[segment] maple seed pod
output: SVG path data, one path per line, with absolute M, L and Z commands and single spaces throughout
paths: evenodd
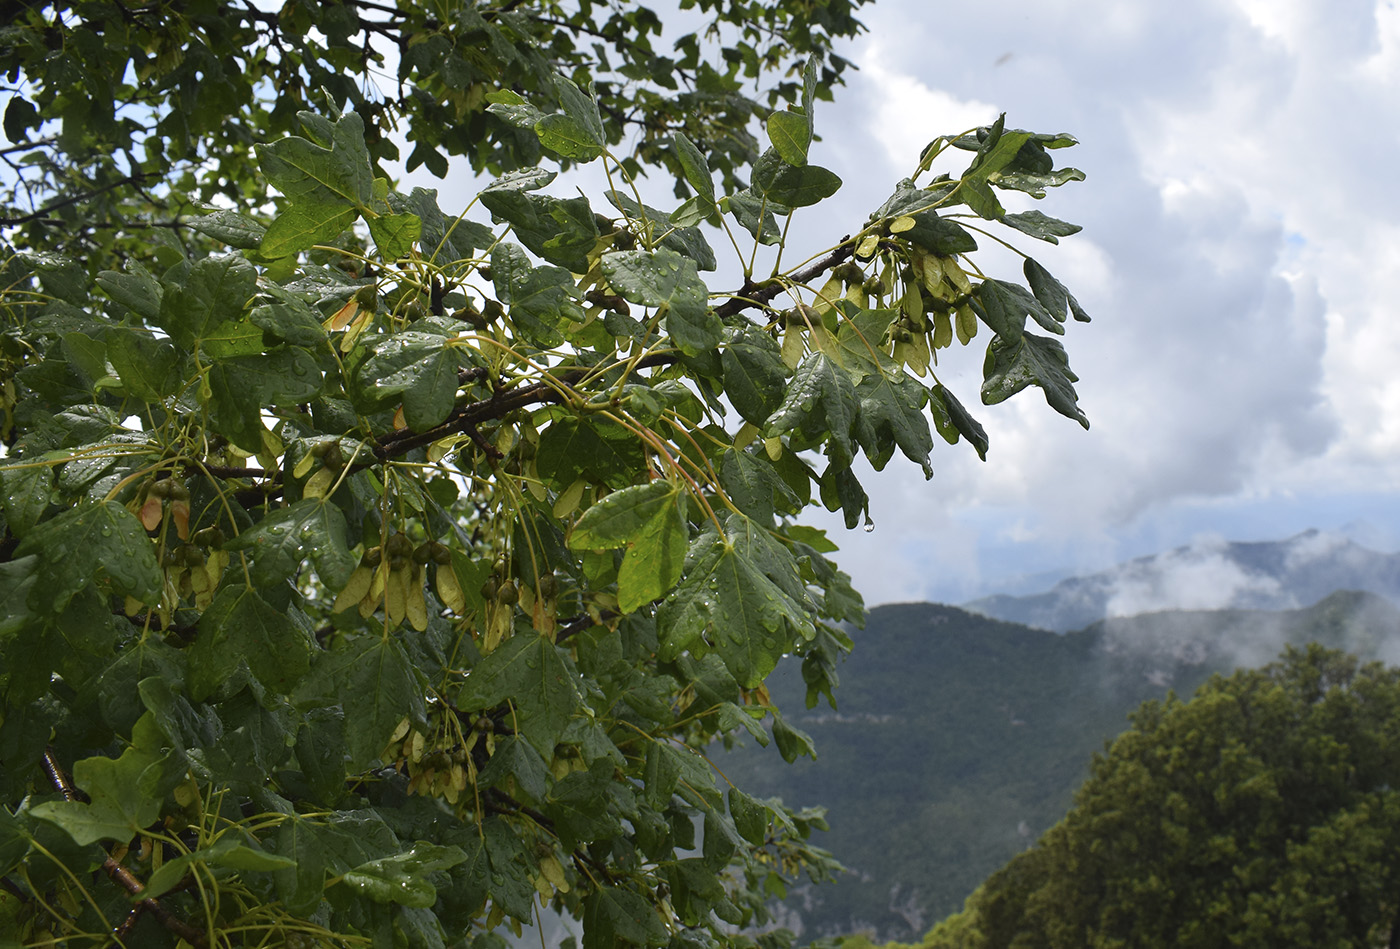
M 385 545 L 385 552 L 391 557 L 407 557 L 411 556 L 414 548 L 412 542 L 408 536 L 402 533 L 395 533 L 388 538 Z
M 412 559 L 415 564 L 425 565 L 432 559 L 431 542 L 425 542 L 414 549 L 412 553 Z
M 445 566 L 451 563 L 451 550 L 446 546 L 437 542 L 432 542 L 429 544 L 430 552 L 430 557 L 432 562 L 440 566 Z
M 477 274 L 484 280 L 488 282 L 493 282 L 493 276 L 491 268 L 489 265 L 484 264 L 477 267 Z
M 365 551 L 361 561 L 363 565 L 372 568 L 379 566 L 383 557 L 383 551 L 381 547 L 376 546 Z
M 377 287 L 371 284 L 360 288 L 354 295 L 353 299 L 360 307 L 372 313 L 377 312 L 379 301 L 379 295 Z
M 482 316 L 488 323 L 494 322 L 505 315 L 505 309 L 499 301 L 492 299 L 488 299 L 483 303 Z
M 162 499 L 167 499 L 172 497 L 174 482 L 167 478 L 155 482 L 150 485 L 148 491 L 149 496 Z
M 224 532 L 218 526 L 211 526 L 196 531 L 191 539 L 192 543 L 204 548 L 221 549 L 226 540 Z
M 832 276 L 848 285 L 861 284 L 865 279 L 864 271 L 855 262 L 847 261 L 833 269 Z
M 558 592 L 558 581 L 555 575 L 550 574 L 541 577 L 539 581 L 539 589 L 540 595 L 546 598 L 552 598 L 556 596 Z
M 180 553 L 183 564 L 188 567 L 195 568 L 204 566 L 206 559 L 204 553 L 198 547 L 191 544 L 185 544 L 176 549 Z
M 486 600 L 495 600 L 499 587 L 499 583 L 494 577 L 486 580 L 483 584 L 480 590 L 481 596 Z
M 496 601 L 502 605 L 513 606 L 519 601 L 519 592 L 515 582 L 508 580 L 500 585 L 496 593 Z
M 483 733 L 487 733 L 492 731 L 494 727 L 494 723 L 490 717 L 485 715 L 481 715 L 473 722 L 473 728 L 477 731 Z

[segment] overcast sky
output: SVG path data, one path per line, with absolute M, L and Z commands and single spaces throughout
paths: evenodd
M 1085 229 L 1056 248 L 1026 239 L 1019 243 L 1068 285 L 1095 320 L 1070 326 L 1065 341 L 1091 431 L 1051 412 L 1035 389 L 990 409 L 975 404 L 984 332 L 972 357 L 939 370 L 988 429 L 992 447 L 984 464 L 964 445 L 936 449 L 932 482 L 899 460 L 865 479 L 877 528 L 871 533 L 837 531 L 844 565 L 872 604 L 917 598 L 960 602 L 983 592 L 1024 589 L 1025 576 L 1042 571 L 1084 571 L 1214 534 L 1236 540 L 1281 539 L 1308 527 L 1347 531 L 1380 550 L 1400 547 L 1396 486 L 1400 462 L 1400 219 L 1400 13 L 1385 0 L 1185 0 L 1156 4 L 1101 0 L 987 0 L 974 4 L 879 0 L 861 14 L 870 31 L 842 52 L 861 67 L 832 103 L 818 104 L 812 160 L 842 175 L 842 193 L 800 218 L 813 250 L 855 230 L 912 168 L 927 140 L 1007 115 L 1008 126 L 1074 134 L 1082 144 L 1054 155 L 1089 175 L 1036 205 Z M 1020 279 L 1014 264 L 999 275 Z

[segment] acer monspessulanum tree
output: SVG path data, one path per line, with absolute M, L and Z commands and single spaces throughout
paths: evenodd
M 814 105 L 842 80 L 834 43 L 857 32 L 857 0 L 683 0 L 702 29 L 660 49 L 657 15 L 636 3 L 540 0 L 256 3 L 251 0 L 18 4 L 0 33 L 4 102 L 0 507 L 0 944 L 28 946 L 477 946 L 552 909 L 580 922 L 585 947 L 781 945 L 790 934 L 756 935 L 788 880 L 833 869 L 808 835 L 823 819 L 732 788 L 705 758 L 716 741 L 755 740 L 791 759 L 812 747 L 770 702 L 763 681 L 785 655 L 801 662 L 811 701 L 827 696 L 863 604 L 827 556 L 835 545 L 800 519 L 817 502 L 859 523 L 868 499 L 851 466 L 860 454 L 879 470 L 898 452 L 928 473 L 934 435 L 986 452 L 983 430 L 933 370 L 939 349 L 987 340 L 983 404 L 1038 385 L 1054 409 L 1083 423 L 1059 334 L 1080 306 L 1042 265 L 1025 257 L 1024 284 L 983 274 L 972 258 L 979 241 L 1066 236 L 1077 228 L 1035 212 L 1006 213 L 998 191 L 1031 194 L 1083 177 L 1050 157 L 1074 139 L 991 126 L 933 139 L 919 167 L 866 221 L 825 220 L 810 210 L 841 185 L 812 152 Z M 451 155 L 483 175 L 469 206 L 441 209 L 432 190 L 399 191 L 382 166 L 397 155 L 442 175 Z M 757 245 L 781 248 L 794 215 L 834 236 L 822 255 L 754 272 Z M 599 164 L 611 187 L 588 197 L 550 191 L 556 167 Z M 676 181 L 673 205 L 648 207 L 633 186 L 643 171 Z M 744 262 L 741 285 L 716 285 L 714 244 Z

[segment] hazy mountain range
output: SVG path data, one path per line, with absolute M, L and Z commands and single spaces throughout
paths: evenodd
M 876 607 L 841 672 L 837 711 L 823 704 L 803 712 L 804 686 L 798 668 L 782 666 L 769 682 L 774 699 L 792 723 L 813 735 L 820 758 L 785 766 L 774 750 L 749 747 L 715 760 L 737 784 L 797 805 L 827 805 L 832 829 L 820 841 L 852 871 L 835 885 L 796 888 L 782 908 L 804 943 L 820 935 L 866 930 L 881 939 L 911 940 L 953 910 L 978 883 L 1064 815 L 1094 753 L 1129 724 L 1126 715 L 1140 703 L 1174 690 L 1185 698 L 1210 675 L 1268 662 L 1288 644 L 1318 641 L 1370 658 L 1400 661 L 1400 608 L 1380 594 L 1334 591 L 1361 586 L 1394 598 L 1400 593 L 1400 559 L 1311 532 L 1280 543 L 1199 545 L 1126 564 L 1116 570 L 1063 583 L 1039 597 L 990 598 L 997 606 L 1031 602 L 1039 629 L 932 603 Z M 1175 609 L 1134 616 L 1113 615 L 1134 605 L 1197 605 L 1290 603 L 1302 609 Z M 1099 621 L 1059 636 L 1075 609 Z M 1214 589 L 1210 595 L 1194 589 L 1192 578 Z M 1319 602 L 1302 603 L 1319 590 Z
M 1340 589 L 1366 591 L 1400 603 L 1400 554 L 1376 552 L 1340 535 L 1311 530 L 1283 541 L 1240 543 L 1205 538 L 1189 546 L 1127 562 L 1101 572 L 1062 580 L 1045 592 L 1017 596 L 994 595 L 963 604 L 963 608 L 986 616 L 1059 632 L 1082 628 L 1100 619 L 1175 609 L 1198 610 L 1235 609 L 1280 610 L 1305 607 Z

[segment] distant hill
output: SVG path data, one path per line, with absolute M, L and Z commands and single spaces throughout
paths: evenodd
M 1338 535 L 1311 530 L 1283 541 L 1249 543 L 1204 541 L 1157 555 L 1140 558 L 1094 574 L 1063 580 L 1044 592 L 1021 596 L 995 595 L 964 604 L 964 609 L 994 618 L 1060 632 L 1079 629 L 1101 619 L 1174 609 L 1199 610 L 1230 609 L 1280 610 L 1301 608 L 1339 589 L 1368 591 L 1400 604 L 1400 554 L 1378 553 Z
M 770 681 L 772 695 L 792 723 L 812 734 L 821 758 L 784 766 L 773 749 L 746 748 L 715 759 L 737 784 L 797 805 L 829 805 L 832 829 L 819 840 L 853 872 L 834 885 L 797 889 L 784 904 L 788 924 L 800 930 L 804 942 L 821 935 L 867 930 L 881 939 L 911 940 L 952 910 L 989 874 L 1064 815 L 1094 753 L 1127 725 L 1126 714 L 1145 699 L 1163 697 L 1169 688 L 1188 695 L 1212 673 L 1274 658 L 1286 643 L 1315 640 L 1370 656 L 1400 654 L 1400 609 L 1369 593 L 1338 593 L 1307 609 L 1281 612 L 1233 611 L 1163 613 L 1103 622 L 1063 637 L 932 603 L 875 608 L 851 658 L 842 666 L 836 713 L 824 703 L 804 713 L 800 670 L 783 666 Z

